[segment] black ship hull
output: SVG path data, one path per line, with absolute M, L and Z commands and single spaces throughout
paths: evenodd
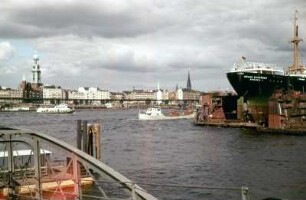
M 230 72 L 226 74 L 230 83 L 236 92 L 238 96 L 242 96 L 248 98 L 265 97 L 269 98 L 275 90 L 280 90 L 285 91 L 292 90 L 299 91 L 302 93 L 304 93 L 306 89 L 306 77 L 296 76 L 292 76 L 273 74 L 260 74 L 248 72 Z

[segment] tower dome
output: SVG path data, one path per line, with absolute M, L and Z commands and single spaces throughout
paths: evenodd
M 39 57 L 37 53 L 34 53 L 33 58 L 35 60 L 39 60 Z

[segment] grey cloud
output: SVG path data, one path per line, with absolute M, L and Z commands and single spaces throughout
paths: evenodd
M 0 42 L 0 61 L 3 60 L 7 60 L 14 56 L 15 52 L 15 48 L 8 42 Z
M 163 12 L 156 7 L 149 8 L 149 7 L 140 8 L 128 6 L 121 10 L 112 11 L 111 5 L 113 4 L 107 5 L 101 4 L 107 1 L 99 1 L 87 2 L 81 1 L 69 2 L 47 3 L 43 2 L 38 2 L 34 6 L 12 7 L 5 12 L 5 21 L 11 21 L 11 23 L 4 27 L 0 28 L 0 35 L 3 37 L 33 37 L 66 34 L 75 34 L 88 37 L 95 36 L 95 35 L 103 37 L 131 37 L 156 31 L 159 28 L 165 26 L 171 22 L 171 18 L 163 16 Z
M 242 55 L 251 61 L 266 62 L 274 63 L 282 67 L 289 65 L 292 57 L 292 49 L 288 41 L 292 38 L 293 14 L 296 6 L 300 11 L 300 34 L 305 36 L 306 28 L 305 20 L 306 14 L 304 0 L 291 1 L 287 0 L 270 0 L 246 1 L 236 0 L 229 1 L 221 0 L 212 1 L 194 0 L 171 1 L 157 0 L 136 1 L 138 0 L 122 1 L 103 0 L 97 1 L 62 1 L 58 0 L 48 1 L 25 1 L 5 1 L 0 6 L 0 37 L 10 39 L 25 39 L 42 55 L 43 81 L 65 87 L 84 86 L 101 86 L 108 89 L 117 88 L 125 89 L 139 86 L 155 88 L 158 79 L 166 87 L 174 88 L 177 82 L 180 86 L 185 86 L 188 68 L 190 68 L 194 86 L 202 90 L 219 87 L 229 87 L 225 74 Z M 11 60 L 7 68 L 12 70 L 15 63 Z M 305 51 L 305 44 L 301 44 L 301 51 Z M 215 79 L 220 79 L 217 85 Z

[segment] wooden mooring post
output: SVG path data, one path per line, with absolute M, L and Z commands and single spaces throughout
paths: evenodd
M 96 157 L 98 160 L 101 160 L 101 146 L 100 142 L 101 136 L 101 128 L 100 124 L 94 124 L 93 127 L 93 131 L 94 129 L 93 133 L 95 134 L 94 140 L 95 138 L 95 144 L 94 142 L 95 147 Z
M 87 120 L 81 121 L 83 120 L 77 120 L 77 140 L 76 142 L 77 148 L 85 152 L 99 160 L 101 159 L 101 146 L 100 142 L 101 128 L 100 124 L 88 124 Z

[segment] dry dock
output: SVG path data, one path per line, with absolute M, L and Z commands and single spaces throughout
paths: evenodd
M 216 94 L 205 94 L 202 98 L 202 107 L 197 109 L 196 115 L 194 119 L 194 124 L 200 126 L 228 127 L 229 128 L 244 128 L 255 129 L 258 133 L 265 134 L 275 134 L 298 135 L 306 135 L 306 95 L 299 92 L 293 91 L 281 92 L 283 91 L 275 91 L 272 96 L 263 103 L 250 107 L 244 99 L 239 98 L 239 99 L 232 96 L 227 97 L 227 96 Z M 241 106 L 239 102 L 245 102 Z

